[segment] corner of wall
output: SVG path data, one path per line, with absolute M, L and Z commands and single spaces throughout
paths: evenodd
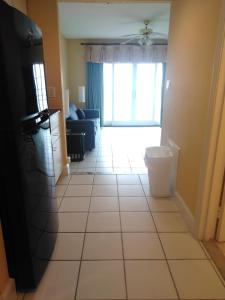
M 186 204 L 184 200 L 178 192 L 176 190 L 175 195 L 176 203 L 178 208 L 186 223 L 188 227 L 188 228 L 192 234 L 196 237 L 195 224 L 195 219 L 192 213 Z

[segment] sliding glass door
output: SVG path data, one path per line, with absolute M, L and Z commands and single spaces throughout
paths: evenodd
M 110 64 L 106 63 L 103 68 L 104 80 L 104 125 L 125 126 L 136 126 L 140 125 L 147 126 L 151 125 L 153 126 L 157 126 L 161 125 L 161 105 L 162 91 L 163 69 L 163 64 L 136 64 L 122 63 Z

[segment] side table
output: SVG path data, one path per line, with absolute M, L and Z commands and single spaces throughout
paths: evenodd
M 76 133 L 69 131 L 68 130 L 66 134 L 67 140 L 67 153 L 69 157 L 70 155 L 71 161 L 81 161 L 84 159 L 85 149 L 85 133 Z

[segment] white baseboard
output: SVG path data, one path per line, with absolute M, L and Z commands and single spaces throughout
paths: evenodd
M 195 234 L 195 220 L 193 215 L 183 199 L 180 194 L 176 191 L 175 193 L 176 203 L 180 212 L 182 215 L 190 231 L 194 236 Z
M 2 294 L 1 299 L 4 300 L 16 300 L 17 298 L 17 294 L 16 290 L 15 283 L 14 279 L 9 279 L 9 280 L 5 289 Z

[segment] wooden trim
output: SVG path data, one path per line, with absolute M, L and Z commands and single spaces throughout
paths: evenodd
M 219 248 L 217 243 L 213 241 L 208 241 L 210 242 L 203 242 L 203 244 L 208 252 L 219 271 L 224 280 L 225 280 L 225 258 L 220 248 Z
M 224 242 L 225 240 L 225 175 L 223 178 L 223 184 L 221 196 L 220 201 L 220 213 L 218 225 L 216 231 L 216 240 L 219 242 Z M 225 137 L 224 138 L 225 140 Z

